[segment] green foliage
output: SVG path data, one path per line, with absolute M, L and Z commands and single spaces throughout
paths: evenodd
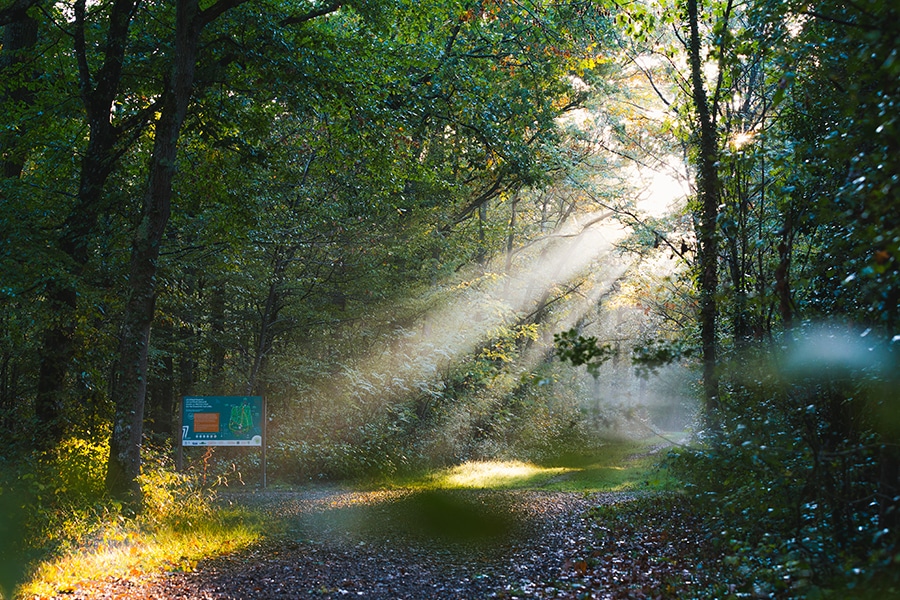
M 721 391 L 715 399 L 720 408 L 707 416 L 721 428 L 698 432 L 696 448 L 678 453 L 671 464 L 723 533 L 721 549 L 740 584 L 733 592 L 790 597 L 818 597 L 896 593 L 898 465 L 896 420 L 885 416 L 896 404 L 895 350 L 897 297 L 895 264 L 897 143 L 894 112 L 897 99 L 896 5 L 878 0 L 857 4 L 762 1 L 746 5 L 722 2 L 707 3 L 701 12 L 705 49 L 711 67 L 706 79 L 717 129 L 716 169 L 719 180 L 717 314 L 716 344 Z M 638 351 L 638 361 L 649 365 L 690 356 L 692 326 L 686 324 L 679 344 L 655 342 Z M 674 129 L 689 146 L 697 142 L 697 127 L 681 107 L 688 99 L 686 94 L 672 105 L 680 124 Z M 669 22 L 683 18 L 684 2 L 659 4 Z M 663 298 L 641 303 L 664 315 Z M 674 40 L 665 56 L 677 55 L 681 40 Z M 685 297 L 684 313 L 691 313 L 690 296 Z M 744 577 L 752 573 L 760 587 Z
M 681 338 L 673 340 L 652 340 L 646 344 L 634 346 L 631 359 L 638 373 L 646 376 L 664 366 L 692 358 L 697 355 L 697 347 Z
M 27 496 L 22 492 L 17 482 L 9 480 L 6 473 L 0 480 L 0 597 L 5 598 L 11 597 L 12 592 L 25 576 L 28 557 L 26 547 L 26 540 L 27 532 L 25 524 L 25 513 L 28 502 Z
M 245 537 L 255 537 L 254 525 L 247 515 L 237 515 L 213 509 L 215 486 L 202 485 L 200 475 L 175 473 L 170 457 L 158 450 L 148 451 L 140 480 L 144 502 L 143 512 L 137 517 L 126 515 L 121 504 L 110 499 L 105 492 L 105 463 L 109 451 L 107 443 L 78 438 L 70 438 L 48 454 L 19 461 L 16 466 L 5 469 L 0 486 L 0 504 L 2 508 L 0 556 L 0 590 L 9 598 L 17 586 L 26 583 L 30 589 L 53 584 L 53 594 L 70 576 L 75 582 L 105 577 L 98 572 L 112 568 L 130 570 L 121 564 L 108 565 L 113 550 L 124 547 L 120 554 L 127 560 L 143 559 L 142 568 L 167 568 L 214 553 L 216 547 L 225 548 L 232 544 L 246 543 Z M 29 583 L 25 580 L 36 574 L 38 579 Z M 127 553 L 129 545 L 140 548 Z
M 597 377 L 599 369 L 604 363 L 615 355 L 615 351 L 610 343 L 600 344 L 594 336 L 585 337 L 581 335 L 576 328 L 567 331 L 554 334 L 554 339 L 557 354 L 561 360 L 570 362 L 575 366 L 586 365 L 588 371 L 592 376 Z
M 108 450 L 104 445 L 77 438 L 70 438 L 46 455 L 33 457 L 19 457 L 15 465 L 8 465 L 0 482 L 1 532 L 0 557 L 3 567 L 0 573 L 0 593 L 10 598 L 15 587 L 23 581 L 35 560 L 69 547 L 93 532 L 110 516 L 112 507 L 103 499 L 103 468 Z
M 728 390 L 721 403 L 721 431 L 704 446 L 671 454 L 670 468 L 687 483 L 687 490 L 722 524 L 724 549 L 733 565 L 749 570 L 776 592 L 802 598 L 819 588 L 896 588 L 899 582 L 891 577 L 900 546 L 894 525 L 897 516 L 896 483 L 890 470 L 897 462 L 894 432 L 878 428 L 874 420 L 883 402 L 893 403 L 883 390 L 897 385 L 887 366 L 873 372 L 870 360 L 854 363 L 849 339 L 831 333 L 832 363 L 822 361 L 820 339 L 814 332 L 803 332 L 784 355 L 772 350 L 741 357 L 743 365 L 728 374 Z M 886 375 L 891 383 L 881 382 Z
M 153 529 L 170 528 L 177 531 L 190 531 L 193 521 L 211 516 L 213 512 L 212 501 L 215 495 L 215 487 L 203 486 L 196 474 L 180 473 L 175 470 L 173 462 L 167 454 L 159 450 L 144 454 L 144 462 L 139 480 L 142 493 L 142 510 L 140 516 L 140 521 Z
M 574 3 L 417 3 L 376 1 L 345 4 L 326 16 L 288 25 L 294 6 L 240 3 L 204 27 L 188 111 L 178 144 L 174 197 L 158 264 L 156 311 L 149 353 L 147 425 L 156 441 L 171 437 L 175 399 L 183 394 L 265 392 L 274 407 L 296 415 L 317 402 L 341 424 L 332 437 L 309 436 L 315 451 L 297 451 L 305 462 L 324 455 L 335 468 L 309 470 L 342 475 L 371 467 L 398 468 L 406 459 L 385 458 L 397 442 L 431 419 L 449 419 L 450 411 L 417 410 L 431 402 L 449 407 L 456 397 L 441 398 L 440 377 L 414 381 L 381 371 L 360 375 L 334 398 L 322 390 L 305 399 L 298 395 L 334 372 L 352 372 L 361 347 L 386 340 L 397 320 L 374 312 L 374 306 L 417 293 L 476 258 L 486 260 L 506 246 L 507 237 L 544 230 L 566 210 L 540 210 L 510 230 L 506 211 L 520 190 L 549 183 L 568 164 L 558 117 L 583 103 L 586 95 L 569 80 L 602 64 L 605 15 Z M 110 20 L 118 6 L 102 4 L 86 6 L 82 21 L 56 8 L 37 13 L 39 40 L 15 62 L 2 56 L 3 158 L 23 156 L 18 175 L 0 177 L 0 257 L 2 307 L 0 425 L 27 447 L 44 432 L 34 431 L 36 390 L 45 385 L 51 333 L 63 341 L 51 410 L 70 440 L 84 431 L 108 430 L 110 373 L 117 354 L 125 299 L 131 291 L 127 259 L 148 186 L 146 169 L 167 74 L 175 60 L 172 6 L 142 5 L 117 26 Z M 522 347 L 537 341 L 537 328 L 526 322 L 493 332 L 462 379 L 447 376 L 445 384 L 477 391 L 519 378 L 513 366 Z M 59 484 L 77 503 L 96 496 L 102 472 Z M 181 482 L 148 487 L 151 514 L 166 504 L 164 488 Z M 479 401 L 474 424 L 490 415 L 492 403 Z M 499 412 L 507 425 L 526 408 Z M 398 397 L 420 392 L 425 398 L 402 397 L 400 410 L 386 407 Z M 422 367 L 431 371 L 449 368 L 443 358 Z M 313 419 L 290 434 L 319 426 Z M 112 93 L 110 106 L 100 106 L 105 91 Z M 82 26 L 85 39 L 66 34 Z M 121 62 L 107 54 L 122 47 Z M 73 474 L 87 466 L 65 463 Z M 121 32 L 120 46 L 105 40 Z M 72 302 L 53 297 L 62 289 Z
M 813 19 L 803 30 L 798 40 L 808 51 L 798 53 L 792 68 L 798 74 L 791 89 L 792 106 L 786 110 L 795 144 L 795 163 L 803 176 L 795 193 L 814 202 L 815 241 L 821 241 L 822 259 L 810 278 L 816 292 L 809 300 L 815 310 L 845 313 L 891 331 L 896 325 L 897 290 L 896 247 L 898 225 L 894 208 L 897 202 L 896 167 L 897 128 L 895 115 L 898 92 L 895 38 L 897 34 L 897 9 L 891 2 L 869 2 L 865 9 L 830 4 L 822 9 L 834 19 Z

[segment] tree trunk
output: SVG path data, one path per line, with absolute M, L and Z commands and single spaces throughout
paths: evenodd
M 476 260 L 481 267 L 485 267 L 485 265 L 487 254 L 487 246 L 485 229 L 487 218 L 487 201 L 486 201 L 478 206 L 478 247 Z
M 38 352 L 39 364 L 35 406 L 35 415 L 38 425 L 35 437 L 36 447 L 43 450 L 56 446 L 63 436 L 64 379 L 71 354 L 72 319 L 57 318 L 43 334 L 43 342 Z M 22 83 L 12 85 L 10 90 L 0 98 L 0 103 L 10 103 L 28 106 L 34 103 L 34 93 L 24 84 L 28 79 L 37 80 L 38 74 L 32 73 L 27 76 L 19 71 L 27 61 L 29 51 L 36 45 L 38 37 L 38 22 L 23 10 L 15 14 L 4 27 L 0 49 L 0 72 L 5 79 Z M 22 174 L 28 153 L 21 143 L 21 131 L 19 126 L 0 132 L 0 171 L 5 179 L 18 179 Z M 46 308 L 49 314 L 62 315 L 68 314 L 68 308 L 75 305 L 75 290 L 58 290 L 52 279 L 45 292 Z
M 778 246 L 779 263 L 775 271 L 775 287 L 779 304 L 779 311 L 784 329 L 789 330 L 793 327 L 793 305 L 790 278 L 791 260 L 793 244 L 793 207 L 788 207 L 785 218 L 785 222 L 781 232 L 781 239 Z
M 700 325 L 705 405 L 707 422 L 714 430 L 717 426 L 717 413 L 719 406 L 719 381 L 717 371 L 717 348 L 716 339 L 717 309 L 716 294 L 718 282 L 717 263 L 718 244 L 716 226 L 719 201 L 719 184 L 717 168 L 718 145 L 717 134 L 710 109 L 704 82 L 700 50 L 698 0 L 687 0 L 690 33 L 689 52 L 692 94 L 699 127 L 698 170 L 699 219 L 698 248 L 700 272 Z
M 12 432 L 17 421 L 14 417 L 16 401 L 19 395 L 19 389 L 20 371 L 17 363 L 14 359 L 13 353 L 5 351 L 0 358 L 0 429 L 8 435 Z
M 224 394 L 225 380 L 225 372 L 226 350 L 225 340 L 226 322 L 226 308 L 225 285 L 224 281 L 220 281 L 212 286 L 209 306 L 210 314 L 210 333 L 209 337 L 210 369 L 210 385 L 214 394 Z
M 25 84 L 26 78 L 24 74 L 9 72 L 25 61 L 26 54 L 37 44 L 38 22 L 23 11 L 19 15 L 4 27 L 0 49 L 0 71 L 22 81 L 22 85 L 17 86 L 0 98 L 0 103 L 10 102 L 33 105 L 34 95 Z M 13 179 L 20 177 L 28 154 L 19 144 L 20 131 L 18 127 L 14 130 L 0 132 L 0 159 L 3 177 Z M 38 73 L 32 73 L 30 79 L 37 79 Z
M 147 387 L 148 355 L 151 324 L 155 310 L 157 265 L 162 238 L 169 220 L 178 141 L 192 92 L 199 37 L 203 25 L 197 0 L 181 0 L 177 3 L 175 51 L 169 83 L 165 91 L 161 114 L 156 126 L 143 217 L 133 241 L 130 266 L 131 293 L 126 306 L 113 382 L 112 397 L 115 409 L 106 484 L 111 496 L 130 503 L 135 508 L 140 508 L 141 494 L 138 479 L 140 474 L 144 411 Z
M 173 420 L 175 405 L 175 378 L 174 361 L 171 355 L 162 357 L 156 376 L 148 382 L 147 412 L 147 429 L 158 438 L 166 440 L 175 433 Z
M 259 376 L 264 371 L 269 353 L 275 341 L 275 332 L 273 327 L 277 321 L 280 312 L 283 307 L 284 280 L 287 266 L 293 255 L 293 249 L 284 249 L 279 247 L 275 249 L 275 255 L 273 261 L 273 274 L 270 283 L 266 301 L 260 316 L 260 325 L 253 363 L 246 384 L 246 394 L 252 395 L 259 392 Z
M 510 217 L 507 236 L 506 247 L 505 275 L 510 276 L 512 271 L 512 265 L 515 236 L 515 229 L 517 225 L 517 207 L 519 199 L 519 195 L 515 194 L 512 199 L 510 207 Z M 510 284 L 507 279 L 507 286 Z
M 86 2 L 81 0 L 74 7 L 75 54 L 79 65 L 79 82 L 89 126 L 88 144 L 82 159 L 77 200 L 62 226 L 59 248 L 70 261 L 64 273 L 51 277 L 44 292 L 47 309 L 55 318 L 41 336 L 35 410 L 40 432 L 37 447 L 48 448 L 55 446 L 65 434 L 64 401 L 66 394 L 66 379 L 74 353 L 74 339 L 78 292 L 76 285 L 90 257 L 88 250 L 90 236 L 94 233 L 102 207 L 103 189 L 121 150 L 117 148 L 121 133 L 110 120 L 111 109 L 118 94 L 127 37 L 134 7 L 134 0 L 118 0 L 110 11 L 103 64 L 95 76 L 90 72 L 85 36 Z

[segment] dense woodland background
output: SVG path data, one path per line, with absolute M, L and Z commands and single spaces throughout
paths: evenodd
M 614 432 L 691 427 L 695 439 L 669 466 L 726 524 L 732 542 L 776 572 L 878 577 L 896 570 L 900 495 L 900 386 L 897 373 L 900 236 L 899 8 L 891 0 L 593 2 L 574 0 L 288 2 L 243 0 L 97 1 L 3 0 L 0 4 L 0 304 L 0 466 L 4 492 L 19 487 L 41 507 L 83 505 L 104 497 L 140 510 L 142 466 L 172 460 L 177 402 L 185 394 L 264 394 L 270 409 L 269 477 L 282 482 L 396 473 L 489 456 L 542 460 L 565 448 L 586 448 Z M 213 477 L 254 477 L 258 456 L 220 451 L 219 468 L 188 455 Z M 683 184 L 684 202 L 653 181 Z

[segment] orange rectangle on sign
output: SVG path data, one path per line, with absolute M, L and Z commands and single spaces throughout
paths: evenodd
M 194 425 L 194 432 L 219 432 L 219 413 L 198 413 L 193 413 Z

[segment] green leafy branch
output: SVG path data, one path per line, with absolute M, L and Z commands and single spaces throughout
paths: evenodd
M 585 337 L 579 334 L 577 330 L 574 328 L 567 331 L 554 334 L 554 340 L 557 355 L 562 361 L 569 362 L 575 366 L 586 365 L 588 371 L 594 378 L 598 377 L 600 367 L 608 360 L 614 356 L 616 352 L 609 343 L 600 343 L 595 336 Z

